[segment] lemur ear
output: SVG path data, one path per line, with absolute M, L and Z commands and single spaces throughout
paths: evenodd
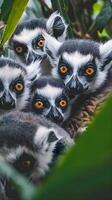
M 45 148 L 47 144 L 48 145 L 54 143 L 59 140 L 62 139 L 62 136 L 58 135 L 58 134 L 54 128 L 39 127 L 39 129 L 38 129 L 34 138 L 34 143 L 38 146 L 40 147 L 45 146 Z
M 48 34 L 49 34 L 54 37 L 58 40 L 60 41 L 64 41 L 66 37 L 67 33 L 67 27 L 68 27 L 66 23 L 65 22 L 65 21 L 61 15 L 56 11 L 57 12 L 55 12 L 48 18 L 46 26 Z
M 47 54 L 52 60 L 56 58 L 57 53 L 59 49 L 62 44 L 62 43 L 57 40 L 53 37 L 46 33 L 43 33 L 43 35 L 45 39 L 45 50 Z
M 112 40 L 110 40 L 105 43 L 100 45 L 100 51 L 101 61 L 104 69 L 105 67 L 105 66 L 109 64 L 112 60 Z M 111 65 L 110 66 L 111 68 Z
M 62 136 L 58 134 L 56 130 L 52 128 L 50 128 L 49 131 L 48 135 L 47 142 L 50 143 L 58 141 L 62 139 Z

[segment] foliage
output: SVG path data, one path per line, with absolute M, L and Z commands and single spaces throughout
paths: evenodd
M 5 175 L 12 180 L 15 185 L 15 186 L 17 189 L 17 190 L 20 194 L 21 199 L 24 200 L 36 200 L 36 195 L 37 191 L 36 190 L 31 183 L 30 183 L 16 171 L 13 168 L 3 161 L 1 161 L 0 166 L 0 175 L 4 176 Z
M 7 24 L 4 32 L 2 38 L 1 45 L 2 47 L 5 43 L 10 37 L 14 31 L 17 25 L 24 10 L 28 2 L 28 0 L 22 0 L 21 4 L 19 0 L 12 0 L 14 1 L 10 0 L 11 1 L 4 0 L 1 8 L 1 15 L 0 20 L 3 20 L 4 23 Z M 8 12 L 4 12 L 5 9 Z
M 96 39 L 105 38 L 111 37 L 112 32 L 111 28 L 112 22 L 112 1 L 110 0 L 104 1 L 106 0 L 78 0 L 80 1 L 74 0 L 69 0 L 71 1 L 65 0 L 51 0 L 52 4 L 52 8 L 48 3 L 45 3 L 48 1 L 40 0 L 30 0 L 25 13 L 24 14 L 22 18 L 22 20 L 29 19 L 35 17 L 42 17 L 40 16 L 48 17 L 53 11 L 57 10 L 62 14 L 65 19 L 67 24 L 69 24 L 68 30 L 69 36 L 69 37 L 90 38 Z M 3 28 L 3 23 L 1 27 L 1 22 L 2 22 L 7 25 L 3 34 L 1 38 L 2 42 L 1 46 L 5 45 L 4 44 L 9 38 L 15 29 L 26 6 L 28 2 L 28 0 L 24 0 L 20 2 L 19 0 L 2 0 L 2 3 L 0 3 L 1 8 L 0 19 L 0 29 Z M 106 34 L 100 34 L 102 33 L 104 29 L 105 33 Z
M 112 96 L 108 101 L 103 108 L 101 114 L 97 115 L 90 126 L 87 130 L 78 140 L 75 146 L 64 156 L 60 158 L 58 163 L 55 169 L 52 174 L 48 179 L 46 183 L 45 183 L 41 187 L 38 187 L 38 194 L 35 188 L 19 175 L 16 171 L 11 169 L 6 165 L 1 163 L 0 168 L 0 173 L 5 174 L 9 177 L 13 179 L 16 184 L 21 192 L 21 200 L 38 200 L 36 199 L 43 200 L 50 200 L 50 199 L 54 200 L 58 198 L 59 200 L 63 199 L 68 200 L 69 196 L 71 200 L 75 198 L 79 200 L 84 199 L 86 200 L 98 198 L 104 200 L 112 198 L 111 185 L 112 187 L 112 171 L 111 173 L 112 165 L 112 126 L 111 122 L 112 114 Z
M 50 199 L 56 200 L 58 195 L 58 200 L 65 199 L 74 199 L 74 197 L 79 200 L 83 199 L 84 200 L 94 199 L 99 197 L 99 199 L 112 199 L 111 185 L 112 187 L 112 174 L 111 170 L 112 166 L 112 127 L 111 121 L 112 115 L 112 97 L 102 110 L 102 112 L 97 116 L 95 118 L 90 126 L 87 130 L 79 139 L 74 147 L 69 151 L 67 155 L 65 155 L 64 159 L 59 162 L 57 167 L 53 174 L 50 178 L 46 184 L 42 189 L 40 193 L 39 200 L 43 200 L 45 199 L 52 200 Z
M 111 157 L 112 153 L 112 143 L 111 145 L 112 137 L 112 125 L 111 121 L 112 115 L 112 99 L 111 97 L 104 107 L 99 115 L 95 117 L 94 121 L 92 123 L 85 133 L 80 137 L 73 148 L 62 158 L 60 158 L 55 169 L 53 171 L 52 175 L 48 178 L 47 182 L 37 189 L 34 186 L 27 182 L 27 180 L 20 176 L 16 171 L 5 164 L 0 162 L 0 174 L 5 174 L 13 180 L 17 187 L 20 192 L 21 200 L 42 200 L 69 199 L 91 199 L 91 200 L 96 198 L 101 199 L 112 199 L 112 194 L 111 190 L 112 182 L 112 161 Z M 59 10 L 65 19 L 68 24 L 70 24 L 69 29 L 69 37 L 89 38 L 98 39 L 106 39 L 112 35 L 110 23 L 112 23 L 112 1 L 94 0 L 69 0 L 58 0 L 52 1 L 52 7 L 49 6 L 45 1 L 41 0 L 34 0 L 31 4 L 31 0 L 22 18 L 22 20 L 28 19 L 32 17 L 43 16 L 47 17 L 55 10 Z M 10 37 L 15 29 L 29 0 L 21 0 L 21 4 L 19 0 L 3 0 L 2 3 L 0 2 L 1 9 L 0 18 L 0 22 L 1 36 L 1 45 L 2 47 Z

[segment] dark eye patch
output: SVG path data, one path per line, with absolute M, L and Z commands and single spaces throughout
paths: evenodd
M 33 48 L 36 49 L 40 47 L 38 47 L 38 43 L 40 40 L 44 40 L 44 38 L 41 34 L 37 36 L 37 37 L 33 39 L 32 44 Z
M 48 109 L 50 106 L 50 104 L 48 100 L 46 99 L 48 98 L 46 98 L 41 95 L 35 94 L 32 100 L 32 107 L 35 112 L 39 114 L 43 114 L 42 113 L 44 109 Z M 44 106 L 44 108 L 42 109 L 37 109 L 35 108 L 35 104 L 38 100 L 39 101 L 43 102 Z
M 24 87 L 24 80 L 22 76 L 21 75 L 15 79 L 11 82 L 10 87 L 9 86 L 10 90 L 11 90 L 15 92 L 16 92 L 15 89 L 15 85 L 18 83 L 22 84 Z M 23 91 L 19 93 L 16 93 L 17 97 L 19 95 L 21 95 L 21 94 Z
M 56 98 L 55 103 L 57 107 L 60 107 L 60 103 L 63 99 L 64 100 L 67 102 L 67 106 L 64 108 L 65 107 L 61 108 L 63 107 L 60 108 L 64 111 L 68 108 L 68 99 L 66 95 L 64 94 L 60 95 L 60 96 Z
M 16 169 L 21 173 L 26 174 L 30 173 L 33 169 L 35 164 L 35 160 L 33 156 L 26 153 L 23 153 L 23 154 L 19 156 L 13 164 Z
M 66 60 L 61 57 L 59 60 L 58 67 L 58 72 L 60 76 L 60 78 L 65 79 L 67 75 L 72 75 L 73 71 L 72 67 L 71 66 Z M 67 68 L 67 72 L 66 73 L 62 73 L 61 74 L 60 69 L 62 66 L 66 66 Z
M 1 93 L 4 89 L 4 87 L 2 81 L 0 79 L 0 91 Z
M 17 52 L 17 48 L 22 48 L 22 51 L 19 53 L 20 56 L 28 52 L 28 49 L 26 45 L 17 41 L 14 41 L 13 43 L 13 47 L 16 53 L 18 54 Z
M 80 68 L 78 72 L 78 75 L 81 76 L 85 76 L 89 82 L 90 81 L 95 77 L 95 76 L 97 72 L 97 68 L 94 60 L 90 62 L 89 62 L 82 66 Z M 94 73 L 90 76 L 89 77 L 86 73 L 86 70 L 90 68 L 93 69 Z

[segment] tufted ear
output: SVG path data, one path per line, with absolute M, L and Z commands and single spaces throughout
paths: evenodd
M 50 145 L 51 144 L 56 144 L 54 143 L 58 141 L 63 137 L 59 135 L 58 135 L 57 131 L 53 128 L 47 128 L 42 126 L 40 127 L 39 127 L 35 135 L 34 139 L 34 143 L 38 146 L 42 147 L 43 146 L 45 147 Z
M 105 43 L 100 45 L 100 53 L 102 65 L 102 70 L 106 69 L 106 65 L 109 69 L 112 65 L 110 62 L 112 61 L 112 40 L 110 40 L 106 42 Z M 108 65 L 109 64 L 111 65 Z
M 46 33 L 43 34 L 43 35 L 45 39 L 45 50 L 50 59 L 51 60 L 55 60 L 57 56 L 57 53 L 59 49 L 62 44 L 62 43 L 58 41 L 53 37 Z
M 66 37 L 67 33 L 67 27 L 68 27 L 66 23 L 65 22 L 65 21 L 61 15 L 56 11 L 57 12 L 55 12 L 48 18 L 46 26 L 47 30 L 47 33 L 54 37 L 58 40 L 60 41 L 64 41 Z
M 63 138 L 57 131 L 57 130 L 53 128 L 49 128 L 48 139 L 47 138 L 48 143 L 54 142 L 58 141 Z

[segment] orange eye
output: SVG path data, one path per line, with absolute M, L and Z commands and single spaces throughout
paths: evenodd
M 63 108 L 67 107 L 67 101 L 65 100 L 61 100 L 59 103 L 60 107 Z
M 92 67 L 88 67 L 85 71 L 85 74 L 89 76 L 93 75 L 95 71 Z
M 22 53 L 23 52 L 23 48 L 19 46 L 17 47 L 15 48 L 17 49 L 15 49 L 18 54 Z
M 40 39 L 37 44 L 39 46 L 37 47 L 43 48 L 45 43 L 45 40 L 44 39 Z
M 61 66 L 60 68 L 60 72 L 63 74 L 67 73 L 68 71 L 68 67 L 66 66 Z
M 24 88 L 24 85 L 21 83 L 17 83 L 15 86 L 15 90 L 18 92 L 22 92 Z
M 35 108 L 39 109 L 43 109 L 44 107 L 44 103 L 42 101 L 38 101 L 34 104 Z

